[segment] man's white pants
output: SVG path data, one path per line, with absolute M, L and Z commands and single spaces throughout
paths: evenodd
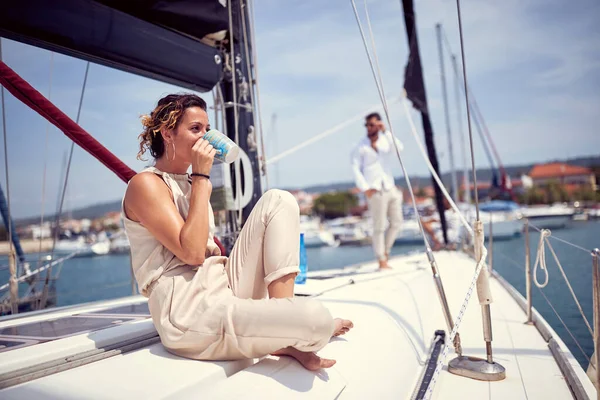
M 402 193 L 395 187 L 389 190 L 378 191 L 368 198 L 368 206 L 372 216 L 373 222 L 373 230 L 372 243 L 375 254 L 378 260 L 385 260 L 393 245 L 401 226 L 403 220 L 402 209 Z

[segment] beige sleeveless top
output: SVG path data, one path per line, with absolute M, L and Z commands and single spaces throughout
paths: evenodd
M 154 282 L 160 278 L 162 274 L 186 263 L 182 261 L 156 239 L 141 223 L 128 219 L 125 213 L 124 207 L 122 207 L 122 216 L 126 233 L 130 243 L 131 258 L 132 266 L 138 286 L 142 295 L 149 297 L 148 287 Z M 191 190 L 191 179 L 188 174 L 174 174 L 161 171 L 154 167 L 148 167 L 141 172 L 152 172 L 160 176 L 171 190 L 176 207 L 183 219 L 187 219 L 189 209 Z M 211 255 L 220 255 L 220 251 L 214 240 L 215 222 L 212 208 L 209 202 L 209 236 L 207 248 Z

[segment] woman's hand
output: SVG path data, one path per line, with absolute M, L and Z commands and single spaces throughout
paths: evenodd
M 212 167 L 216 150 L 209 142 L 201 138 L 192 146 L 192 172 L 204 174 L 209 175 Z
M 205 257 L 206 259 L 213 256 L 221 256 L 221 252 L 219 247 L 213 242 L 212 243 L 209 239 L 205 253 Z

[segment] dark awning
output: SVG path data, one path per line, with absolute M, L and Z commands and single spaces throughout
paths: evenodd
M 220 59 L 216 49 L 200 41 L 205 35 L 228 29 L 228 11 L 216 0 L 12 0 L 2 3 L 0 15 L 0 36 L 90 61 L 194 90 L 205 91 L 212 89 L 221 77 Z

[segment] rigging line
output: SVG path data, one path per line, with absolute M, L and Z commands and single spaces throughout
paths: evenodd
M 64 203 L 68 182 L 74 149 L 74 142 L 72 142 L 71 145 L 65 173 L 65 178 L 57 215 L 56 222 L 57 228 Z M 86 66 L 82 88 L 78 108 L 75 124 L 79 124 L 82 106 L 90 67 L 90 63 L 89 60 L 86 64 Z M 51 256 L 52 258 L 54 254 L 57 235 L 54 235 L 52 247 Z
M 501 173 L 505 174 L 505 170 L 498 152 L 496 148 L 493 140 L 485 122 L 483 115 L 480 110 L 476 99 L 470 86 L 467 87 L 467 88 L 471 97 L 471 103 L 474 111 L 478 116 L 483 126 L 483 132 L 487 138 L 488 142 L 489 142 L 496 160 L 499 166 Z M 442 26 L 442 31 L 444 40 L 448 53 L 451 58 L 455 57 L 448 39 L 445 33 L 445 28 L 444 30 Z M 453 68 L 455 76 L 459 79 L 457 67 L 454 63 Z M 464 88 L 463 91 L 464 94 Z
M 42 265 L 42 249 L 43 233 L 44 215 L 44 211 L 46 192 L 46 184 L 47 170 L 48 154 L 49 138 L 50 122 L 47 121 L 46 126 L 45 148 L 44 157 L 44 166 L 42 180 L 42 195 L 41 204 L 40 227 L 40 236 L 38 252 L 39 255 L 38 260 L 38 266 Z M 52 87 L 52 82 L 54 62 L 54 52 L 50 52 L 50 63 L 49 82 L 48 95 L 47 99 L 51 101 Z
M 593 251 L 580 246 L 566 240 L 553 235 L 551 235 L 550 238 L 571 246 L 589 254 L 593 253 Z M 540 233 L 542 233 L 543 229 L 536 226 L 530 222 L 529 221 L 529 226 L 533 228 Z
M 7 230 L 9 246 L 9 257 L 13 254 L 12 227 L 12 220 L 10 195 L 9 174 L 8 152 L 7 141 L 6 121 L 4 88 L 3 85 L 0 89 L 0 100 L 2 111 L 2 127 L 4 147 L 5 174 L 6 184 L 6 194 L 8 217 L 8 221 L 5 221 L 7 225 Z M 0 38 L 0 61 L 2 61 L 2 38 Z
M 544 244 L 546 244 L 550 250 L 568 288 L 586 325 L 591 336 L 593 337 L 593 330 L 584 312 L 565 272 L 551 244 L 548 239 L 551 235 L 551 230 L 545 229 L 541 232 L 534 268 L 534 283 L 540 288 L 545 288 L 549 280 L 549 275 L 546 263 L 545 248 Z M 546 277 L 544 283 L 540 284 L 537 278 L 537 273 L 538 263 L 541 269 L 545 271 Z
M 470 204 L 470 186 L 468 176 L 468 169 L 467 152 L 465 144 L 463 127 L 462 122 L 463 122 L 462 111 L 460 104 L 461 81 L 458 74 L 456 56 L 451 52 L 451 48 L 443 26 L 441 28 L 442 37 L 446 44 L 446 48 L 449 53 L 452 63 L 452 68 L 454 72 L 455 90 L 455 101 L 457 109 L 457 123 L 460 141 L 461 143 L 461 156 L 463 164 L 462 177 L 465 188 L 465 201 Z M 474 188 L 476 191 L 476 185 L 474 182 Z
M 569 334 L 576 344 L 579 349 L 589 362 L 590 359 L 580 345 L 577 340 L 566 325 L 553 306 L 548 298 L 544 294 L 542 289 L 536 286 L 546 301 Z M 510 266 L 520 271 L 520 272 L 524 272 L 523 266 L 516 261 L 500 252 L 498 255 L 511 262 L 511 264 L 504 264 Z
M 432 176 L 440 188 L 444 196 L 452 208 L 457 214 L 461 222 L 472 236 L 474 236 L 474 231 L 472 227 L 468 222 L 446 189 L 430 161 L 423 145 L 418 136 L 416 127 L 405 99 L 403 99 L 403 104 L 405 112 L 411 128 L 411 132 L 424 159 Z
M 220 111 L 219 118 L 219 122 L 221 126 L 222 130 L 223 133 L 228 134 L 228 130 L 227 125 L 225 119 L 225 112 L 223 94 L 221 89 L 219 85 L 217 85 L 216 88 L 216 100 L 219 104 L 218 105 Z
M 369 31 L 369 35 L 371 39 L 371 45 L 373 53 L 377 75 L 376 82 L 380 91 L 380 96 L 383 103 L 387 121 L 390 126 L 390 131 L 392 131 L 391 121 L 388 112 L 387 104 L 387 100 L 385 94 L 382 75 L 380 68 L 374 36 L 372 29 L 371 22 L 368 10 L 367 1 L 368 0 L 364 0 L 365 16 L 367 24 Z M 370 56 L 367 51 L 368 58 Z
M 496 148 L 495 144 L 489 131 L 483 115 L 480 110 L 476 99 L 470 87 L 469 86 L 469 90 L 471 94 L 471 98 L 473 109 L 478 116 L 481 123 L 483 127 L 483 132 L 487 138 L 493 153 L 495 157 L 499 167 L 501 173 L 505 174 L 505 170 L 500 157 Z
M 463 301 L 462 305 L 450 334 L 449 342 L 445 346 L 428 389 L 427 395 L 430 397 L 436 380 L 440 372 L 449 350 L 449 343 L 454 341 L 463 317 L 469 302 L 478 278 L 485 264 L 485 260 L 487 255 L 487 251 L 483 242 L 483 235 L 478 235 L 476 245 L 481 251 L 481 257 L 477 262 L 475 272 L 472 278 L 471 284 Z M 354 0 L 351 0 L 359 28 L 368 57 L 373 75 L 375 75 L 375 72 L 372 61 L 369 54 L 365 36 L 359 19 Z M 396 152 L 403 170 L 413 202 L 416 215 L 419 215 L 416 207 L 416 203 L 410 182 L 398 150 L 397 144 L 394 138 L 392 140 L 396 148 Z M 419 217 L 417 218 L 427 251 L 428 258 L 432 264 L 436 262 L 426 237 Z M 384 108 L 391 130 L 392 128 L 389 119 L 389 113 L 383 98 Z M 375 76 L 376 83 L 377 85 L 377 77 Z M 379 95 L 383 97 L 381 91 Z
M 468 223 L 446 190 L 438 175 L 435 171 L 429 159 L 426 155 L 421 143 L 415 131 L 417 131 L 405 101 L 406 93 L 403 97 L 403 104 L 414 136 L 423 154 L 433 176 L 447 199 L 453 208 L 458 214 L 461 220 L 472 236 L 474 235 L 473 229 Z M 372 32 L 367 6 L 364 0 L 366 16 L 372 42 L 373 52 L 379 76 L 379 82 L 377 79 L 373 70 L 373 65 L 370 54 L 368 50 L 361 24 L 355 7 L 355 14 L 359 28 L 363 37 L 363 41 L 367 55 L 371 64 L 372 71 L 383 102 L 387 120 L 393 135 L 393 130 L 390 119 L 384 92 L 382 79 L 375 47 L 374 36 Z M 407 183 L 413 202 L 415 215 L 419 215 L 416 206 L 416 202 L 412 193 L 412 189 L 409 179 Z M 396 148 L 397 155 L 403 168 L 404 175 L 408 180 L 408 175 L 403 165 L 395 140 L 393 139 L 394 144 Z M 420 226 L 420 218 L 417 218 Z M 423 237 L 426 234 L 422 231 Z M 354 7 L 354 0 L 352 0 L 353 5 Z
M 574 341 L 577 346 L 586 359 L 590 362 L 590 359 L 580 345 L 575 337 L 571 332 L 562 319 L 551 303 L 549 299 L 544 294 L 542 289 L 536 285 L 536 287 L 545 300 L 554 312 L 557 317 L 569 334 Z M 504 264 L 510 266 L 520 271 L 520 272 L 524 272 L 524 269 L 521 264 L 509 257 L 500 252 L 498 255 L 511 262 L 510 264 Z
M 263 124 L 260 89 L 259 78 L 259 68 L 256 44 L 254 22 L 255 19 L 254 14 L 254 6 L 252 0 L 249 0 L 249 8 L 251 11 L 250 28 L 251 40 L 252 44 L 251 48 L 254 71 L 256 75 L 255 78 L 256 98 L 259 121 L 261 148 L 262 153 L 264 158 L 266 187 L 268 190 L 269 186 L 268 171 L 266 167 L 266 163 L 267 161 L 265 147 Z
M 475 113 L 472 115 L 472 119 L 477 129 L 477 132 L 481 139 L 484 150 L 492 169 L 496 169 L 495 168 L 494 158 L 490 152 L 487 142 L 490 142 L 490 145 L 493 146 L 493 142 L 488 132 L 487 137 L 487 141 L 485 136 L 486 132 L 482 127 L 479 120 L 483 120 L 483 115 L 477 113 L 478 109 L 474 109 Z M 455 77 L 459 83 L 461 80 L 457 68 L 456 63 L 453 63 L 453 68 Z M 496 156 L 497 161 L 500 166 L 502 164 L 496 152 L 493 152 Z M 473 96 L 470 90 L 471 96 L 471 104 L 474 101 Z M 464 87 L 461 87 L 463 94 L 465 93 Z M 504 171 L 503 167 L 499 167 L 502 173 Z M 459 94 L 457 93 L 456 97 L 458 103 Z M 475 106 L 473 103 L 473 108 Z M 458 85 L 460 86 L 460 82 Z
M 270 165 L 295 152 L 334 133 L 335 133 L 348 126 L 362 119 L 363 115 L 358 113 L 356 116 L 349 119 L 312 137 L 309 139 L 277 155 L 270 158 L 265 164 Z M 383 108 L 381 102 L 362 112 L 365 114 L 380 110 Z M 397 97 L 390 100 L 391 103 L 395 103 L 399 101 L 401 97 Z
M 222 132 L 229 137 L 228 131 L 229 131 L 226 121 L 226 113 L 224 105 L 224 100 L 222 88 L 218 85 L 216 86 L 217 92 L 217 100 L 219 103 L 220 115 L 220 123 L 223 130 Z M 234 236 L 238 229 L 237 223 L 237 219 L 231 218 L 226 218 L 226 227 L 229 227 L 230 230 L 229 235 Z M 225 174 L 229 174 L 230 169 L 229 165 L 224 167 Z M 230 221 L 228 226 L 227 221 Z M 234 213 L 229 210 L 226 211 Z M 232 182 L 230 179 L 230 185 Z
M 67 189 L 68 181 L 75 143 L 72 140 L 70 150 L 61 197 L 57 214 L 55 220 L 55 232 L 53 236 L 53 241 L 50 255 L 51 259 L 53 258 L 57 239 L 59 230 L 60 215 L 61 215 Z M 80 117 L 89 72 L 90 62 L 87 61 L 82 88 L 78 108 L 75 124 L 79 125 Z M 40 309 L 43 309 L 45 305 L 48 289 L 48 285 L 52 268 L 52 266 L 46 270 L 44 289 L 40 304 Z
M 214 118 L 214 128 L 218 130 L 219 129 L 218 122 L 218 114 L 216 97 L 215 91 L 217 90 L 214 87 L 211 91 L 212 96 L 213 100 Z
M 489 134 L 486 130 L 487 128 L 484 123 L 485 130 L 482 127 L 483 117 L 475 106 L 474 101 L 474 97 L 469 87 L 469 91 L 471 94 L 471 98 L 470 103 L 474 108 L 474 114 L 472 115 L 472 119 L 475 124 L 477 132 L 481 140 L 484 151 L 492 169 L 496 169 L 494 158 L 488 146 L 488 141 L 494 152 L 496 161 L 499 165 L 500 172 L 504 174 L 504 170 L 499 159 L 498 153 L 494 151 L 493 142 Z M 460 81 L 457 68 L 455 64 L 453 64 L 454 73 L 457 80 Z M 464 95 L 464 88 L 461 89 Z M 457 98 L 458 100 L 458 93 Z
M 455 99 L 457 110 L 457 123 L 459 136 L 461 144 L 461 156 L 463 165 L 462 176 L 463 183 L 465 186 L 465 194 L 464 199 L 466 203 L 470 203 L 470 186 L 468 176 L 468 169 L 467 152 L 462 122 L 463 122 L 462 114 L 462 110 L 460 104 L 460 82 L 455 73 Z M 452 61 L 453 67 L 456 71 L 456 57 L 452 54 Z
M 442 94 L 444 106 L 444 110 L 446 129 L 448 137 L 448 145 L 449 159 L 451 171 L 452 193 L 454 198 L 458 199 L 458 185 L 455 166 L 452 133 L 448 104 L 448 97 L 445 72 L 445 66 L 442 45 L 440 38 L 441 34 L 441 24 L 436 24 L 436 32 L 438 40 L 438 48 L 440 63 Z
M 563 326 L 569 334 L 581 352 L 587 360 L 590 366 L 591 364 L 592 366 L 590 358 L 587 355 L 578 341 L 559 314 L 554 307 L 542 289 L 538 287 L 538 290 L 550 307 Z
M 388 123 L 396 153 L 406 181 L 413 205 L 413 207 L 424 243 L 427 255 L 430 262 L 434 261 L 434 258 L 430 244 L 423 229 L 422 222 L 418 216 L 419 215 L 414 194 L 407 171 L 406 170 L 399 151 L 390 117 L 386 99 L 376 73 L 366 39 L 359 16 L 357 8 L 354 0 L 350 0 L 352 5 L 363 42 L 364 47 L 368 58 L 374 80 L 377 87 L 381 102 L 382 102 L 386 119 Z M 374 41 L 374 35 L 370 32 L 372 40 Z M 365 9 L 367 9 L 366 0 L 365 1 Z
M 546 242 L 554 258 L 556 263 L 559 268 L 564 279 L 583 319 L 588 328 L 589 332 L 592 337 L 594 336 L 593 330 L 586 316 L 585 315 L 581 305 L 578 299 L 562 266 L 552 246 L 546 237 Z
M 476 113 L 472 114 L 473 122 L 474 122 L 478 133 L 482 142 L 482 145 L 492 169 L 495 169 L 495 165 L 494 160 L 491 154 L 487 144 L 484 135 L 483 131 Z
M 243 0 L 239 0 L 240 12 L 240 16 L 242 23 L 242 30 L 244 46 L 246 64 L 247 72 L 249 80 L 249 91 L 252 111 L 253 115 L 255 111 L 255 106 L 253 84 L 254 79 L 252 73 L 250 58 L 251 57 L 248 45 L 246 18 L 248 15 L 248 7 L 243 5 Z
M 28 278 L 36 275 L 63 262 L 77 255 L 80 252 L 78 251 L 53 261 L 52 261 L 47 264 L 36 269 L 18 278 L 17 281 L 19 283 L 24 281 Z M 5 289 L 10 285 L 7 283 L 0 287 L 0 291 Z
M 55 280 L 55 281 L 59 279 L 61 271 L 64 266 L 64 261 L 63 263 L 59 263 L 57 268 L 55 272 L 53 277 L 51 277 L 51 280 Z M 135 283 L 135 276 L 132 270 L 130 271 L 130 275 L 134 281 Z M 137 293 L 133 292 L 131 293 L 134 295 Z
M 239 131 L 237 87 L 236 76 L 237 72 L 235 62 L 235 60 L 233 30 L 232 5 L 232 0 L 228 0 L 229 33 L 230 47 L 230 56 L 232 79 L 233 105 L 235 137 L 235 142 L 239 144 Z M 239 227 L 242 223 L 241 190 L 241 162 L 239 159 L 234 162 L 234 174 L 236 178 L 236 201 L 238 210 L 237 217 Z
M 575 337 L 569 329 L 556 310 L 548 298 L 547 298 L 542 289 L 546 285 L 542 286 L 537 284 L 535 286 L 542 295 L 557 317 L 563 326 L 567 331 L 575 343 L 586 359 L 590 362 L 589 358 L 584 351 Z M 569 287 L 581 314 L 589 330 L 591 329 L 587 320 L 579 303 L 574 294 L 562 267 L 561 268 L 561 273 L 563 273 L 563 276 Z M 504 264 L 510 266 L 520 271 L 520 272 L 524 272 L 523 266 L 518 262 L 500 252 L 498 255 L 511 262 L 508 264 Z M 549 245 L 558 265 L 558 260 L 551 246 Z M 537 265 L 537 259 L 536 262 Z
M 449 350 L 450 342 L 456 345 L 455 340 L 457 336 L 459 327 L 469 302 L 478 278 L 485 265 L 487 251 L 483 242 L 483 234 L 478 237 L 474 235 L 476 240 L 476 246 L 481 250 L 481 258 L 477 261 L 474 275 L 470 286 L 463 301 L 462 306 L 456 318 L 453 322 L 449 340 L 446 344 L 436 367 L 433 378 L 428 389 L 428 395 L 431 395 L 435 381 L 440 372 Z M 386 115 L 392 134 L 392 141 L 395 147 L 397 156 L 403 171 L 412 200 L 414 210 L 425 245 L 428 258 L 433 267 L 435 262 L 435 258 L 425 234 L 419 214 L 416 206 L 416 202 L 408 174 L 401 159 L 396 141 L 393 135 L 393 130 L 389 116 L 389 111 L 380 87 L 379 89 Z M 364 34 L 356 8 L 354 0 L 351 0 L 357 21 L 373 74 L 375 73 Z M 374 37 L 371 30 L 371 37 Z M 377 77 L 374 76 L 376 81 L 377 85 Z
M 255 110 L 258 124 L 260 141 L 260 146 L 262 161 L 261 169 L 265 177 L 265 181 L 266 189 L 269 190 L 269 183 L 268 170 L 266 166 L 266 154 L 264 144 L 264 137 L 260 99 L 258 72 L 258 68 L 256 52 L 256 42 L 254 36 L 254 25 L 253 21 L 254 17 L 254 12 L 251 4 L 251 0 L 247 0 L 246 6 L 247 14 L 241 13 L 248 17 L 248 26 L 250 33 L 250 39 L 252 44 L 250 47 L 250 53 L 248 50 L 248 44 L 246 28 L 245 17 L 242 19 L 244 28 L 243 27 L 244 41 L 246 50 L 249 75 L 251 80 L 250 85 L 250 91 L 253 108 Z M 254 91 L 256 88 L 256 97 L 254 97 Z M 250 59 L 252 60 L 251 64 L 253 68 L 250 67 Z M 261 159 L 259 156 L 259 163 Z
M 13 225 L 11 209 L 9 176 L 8 149 L 6 125 L 5 103 L 4 88 L 2 85 L 0 92 L 2 112 L 2 124 L 4 147 L 5 171 L 7 194 L 6 192 L 7 210 L 8 217 L 6 221 L 9 246 L 9 252 L 8 257 L 10 274 L 9 279 L 10 290 L 9 290 L 11 314 L 18 314 L 18 284 L 16 280 L 18 272 L 15 266 L 17 258 L 15 254 L 16 248 L 16 243 L 13 243 Z M 0 62 L 2 59 L 2 40 L 0 37 Z
M 478 276 L 485 264 L 485 260 L 487 255 L 487 250 L 484 245 L 484 239 L 483 234 L 477 235 L 481 241 L 480 243 L 475 243 L 475 247 L 480 246 L 481 252 L 481 257 L 478 264 L 474 278 L 463 304 L 451 333 L 449 340 L 453 341 L 455 336 L 464 311 L 469 302 L 472 291 L 476 283 Z M 433 393 L 433 389 L 449 350 L 449 343 L 446 343 L 437 365 L 426 393 L 426 398 L 429 399 Z M 477 185 L 477 179 L 476 175 L 472 132 L 468 94 L 465 95 L 470 146 L 473 180 L 476 189 Z M 467 85 L 467 80 L 462 22 L 460 7 L 460 0 L 456 0 L 457 6 L 457 14 L 459 25 L 464 84 L 466 93 Z M 478 225 L 482 226 L 480 219 L 479 200 L 477 190 L 474 190 L 476 217 Z
M 515 268 L 522 272 L 525 272 L 525 270 L 523 266 L 517 261 L 508 256 L 507 256 L 501 252 L 494 252 L 494 255 L 498 255 L 507 260 L 511 262 L 511 264 L 507 264 L 514 268 Z
M 448 341 L 445 343 L 444 348 L 438 359 L 437 365 L 429 384 L 425 398 L 430 399 L 438 377 L 444 364 L 450 348 L 450 343 L 453 343 L 469 303 L 477 282 L 477 280 L 481 272 L 485 265 L 485 260 L 487 256 L 487 250 L 483 244 L 483 235 L 481 235 L 481 241 L 479 244 L 482 250 L 481 259 L 477 262 L 476 269 L 469 287 L 458 314 L 455 320 L 454 325 L 449 335 Z
M 485 261 L 487 256 L 487 250 L 483 244 L 484 239 L 483 234 L 479 235 L 475 235 L 476 242 L 475 246 L 480 249 L 481 257 L 477 262 L 471 284 L 466 294 L 461 307 L 451 330 L 449 340 L 445 345 L 435 370 L 427 392 L 427 397 L 430 398 L 437 378 L 443 365 L 449 350 L 450 343 L 454 343 L 457 336 L 459 327 L 469 302 L 478 278 L 485 265 Z M 394 136 L 393 135 L 393 130 L 389 116 L 389 111 L 382 92 L 378 85 L 379 93 L 381 98 L 392 135 L 392 141 L 394 144 L 399 161 L 403 171 L 412 200 L 415 213 L 424 242 L 428 258 L 433 267 L 435 260 L 433 253 L 424 232 L 421 219 L 418 216 L 418 211 L 416 206 L 416 202 L 409 178 L 399 153 L 399 150 Z M 377 79 L 364 34 L 355 4 L 353 0 L 351 0 L 355 15 L 374 77 L 377 85 Z M 371 31 L 372 39 L 374 36 Z
M 479 198 L 477 188 L 477 178 L 476 174 L 474 153 L 473 140 L 468 93 L 468 87 L 466 69 L 463 34 L 461 13 L 460 8 L 460 0 L 456 0 L 457 6 L 457 13 L 460 38 L 460 44 L 462 64 L 465 93 L 465 99 L 467 114 L 467 118 L 469 138 L 470 146 L 473 181 L 475 186 L 474 194 L 476 213 L 476 219 L 480 221 Z

